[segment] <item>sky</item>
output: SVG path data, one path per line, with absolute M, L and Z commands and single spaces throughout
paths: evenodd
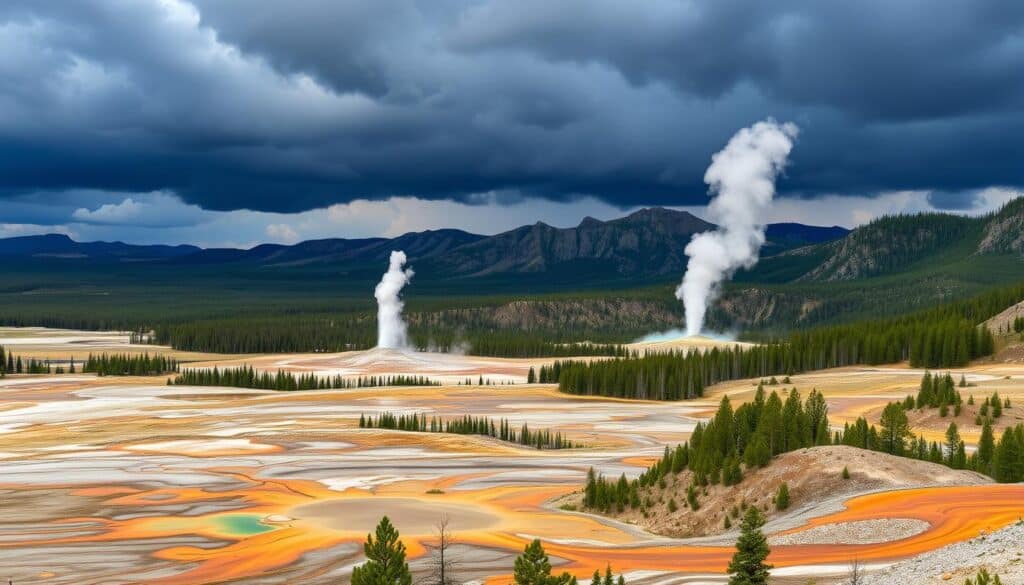
M 1024 3 L 1017 0 L 860 0 L 856 2 L 713 0 L 514 0 L 74 0 L 4 0 L 0 5 L 0 237 L 54 232 L 88 240 L 239 246 L 327 237 L 365 237 L 449 226 L 487 235 L 539 220 L 557 226 L 576 225 L 585 215 L 608 220 L 642 207 L 658 205 L 703 213 L 709 195 L 702 178 L 710 159 L 738 129 L 767 118 L 796 123 L 801 129 L 769 220 L 853 227 L 887 213 L 939 210 L 978 215 L 996 209 L 1024 189 Z

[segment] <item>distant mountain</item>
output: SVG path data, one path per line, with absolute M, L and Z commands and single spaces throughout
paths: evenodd
M 248 250 L 226 249 L 208 249 L 178 260 L 187 263 L 215 263 L 244 262 L 272 266 L 297 266 L 319 264 L 346 264 L 385 263 L 392 250 L 403 250 L 412 259 L 424 258 L 442 254 L 464 244 L 475 242 L 486 237 L 454 229 L 443 229 L 420 232 L 411 232 L 395 238 L 329 239 L 311 240 L 292 245 L 263 244 Z
M 686 267 L 685 247 L 695 234 L 717 227 L 685 211 L 651 208 L 640 210 L 620 219 L 601 221 L 588 217 L 574 228 L 556 228 L 540 222 L 532 226 L 525 226 L 462 246 L 435 261 L 440 271 L 461 276 L 480 276 L 506 273 L 583 272 L 632 278 L 647 278 L 680 274 Z M 823 242 L 843 236 L 849 231 L 838 227 L 825 228 L 792 223 L 769 225 L 765 254 L 772 254 L 794 247 Z
M 454 229 L 411 232 L 395 238 L 323 239 L 306 241 L 292 245 L 264 244 L 248 249 L 213 248 L 204 250 L 193 246 L 136 246 L 120 243 L 77 243 L 62 234 L 0 240 L 0 255 L 55 259 L 65 261 L 163 261 L 179 265 L 221 265 L 292 268 L 313 267 L 348 270 L 383 266 L 392 250 L 404 250 L 419 274 L 439 278 L 552 273 L 563 277 L 645 279 L 681 274 L 686 265 L 685 247 L 694 234 L 714 229 L 714 225 L 686 212 L 651 207 L 608 222 L 586 217 L 577 227 L 557 228 L 540 222 L 488 237 Z M 816 244 L 844 236 L 848 231 L 838 227 L 819 227 L 785 223 L 768 225 L 764 255 L 771 255 L 796 247 Z
M 98 242 L 80 243 L 63 234 L 47 234 L 49 235 L 26 236 L 0 239 L 0 256 L 22 256 L 36 258 L 55 258 L 112 261 L 159 261 L 191 255 L 201 251 L 198 247 L 187 245 L 170 246 L 164 245 L 133 245 L 120 242 Z
M 688 213 L 663 209 L 644 209 L 619 219 L 605 222 L 587 217 L 575 228 L 556 228 L 543 223 L 518 228 L 462 246 L 435 260 L 441 271 L 462 276 L 479 276 L 502 273 L 529 273 L 568 269 L 570 264 L 586 263 L 594 270 L 609 271 L 622 276 L 653 276 L 679 272 L 686 262 L 683 250 L 693 235 L 716 227 Z

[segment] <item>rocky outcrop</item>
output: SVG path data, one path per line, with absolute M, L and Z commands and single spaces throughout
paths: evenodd
M 1011 253 L 1024 254 L 1024 197 L 1015 200 L 1007 205 L 987 222 L 980 242 L 977 249 L 978 254 L 1002 254 Z
M 570 263 L 587 263 L 595 268 L 609 270 L 623 276 L 657 276 L 680 273 L 685 269 L 687 259 L 684 253 L 685 246 L 694 234 L 713 229 L 713 225 L 685 212 L 662 209 L 645 209 L 620 219 L 604 222 L 588 217 L 575 228 L 556 228 L 540 222 L 519 228 L 460 247 L 436 261 L 443 271 L 463 276 L 478 276 L 501 273 L 525 273 L 551 271 Z
M 508 331 L 521 331 L 526 332 L 559 330 L 585 332 L 614 328 L 624 331 L 633 331 L 639 334 L 678 326 L 683 322 L 682 305 L 674 300 L 656 301 L 608 297 L 543 301 L 535 300 L 521 300 L 490 307 L 475 307 L 409 314 L 408 319 L 413 325 L 438 326 L 453 322 L 468 323 Z
M 804 281 L 844 281 L 895 272 L 909 268 L 916 262 L 957 244 L 967 235 L 972 224 L 971 219 L 958 216 L 939 214 L 918 214 L 920 215 L 886 217 L 856 229 L 844 238 L 824 245 L 828 251 L 827 259 L 798 279 Z
M 992 575 L 999 575 L 1001 582 L 1007 585 L 1024 583 L 1024 528 L 1024 522 L 1018 522 L 991 534 L 982 534 L 971 540 L 951 545 L 892 565 L 880 571 L 868 574 L 861 582 L 867 585 L 888 585 L 896 582 L 905 585 L 940 585 L 944 583 L 962 584 L 967 578 L 973 579 L 979 570 L 984 568 Z

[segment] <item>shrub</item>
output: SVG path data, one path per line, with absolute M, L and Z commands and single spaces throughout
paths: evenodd
M 788 485 L 785 481 L 780 486 L 774 500 L 775 504 L 777 510 L 784 510 L 789 507 L 790 501 Z

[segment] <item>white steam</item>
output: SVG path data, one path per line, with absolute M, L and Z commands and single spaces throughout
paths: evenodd
M 392 251 L 390 257 L 389 268 L 375 288 L 375 296 L 378 303 L 378 348 L 402 349 L 409 346 L 407 330 L 407 326 L 402 317 L 402 311 L 404 304 L 399 295 L 403 287 L 408 284 L 414 273 L 411 268 L 402 269 L 407 260 L 404 251 Z
M 740 130 L 730 140 L 724 149 L 714 155 L 704 177 L 714 197 L 708 207 L 709 219 L 718 225 L 716 230 L 697 234 L 684 249 L 689 261 L 682 283 L 676 290 L 676 297 L 685 303 L 687 335 L 696 335 L 702 332 L 707 305 L 717 296 L 720 283 L 741 267 L 749 268 L 757 263 L 759 251 L 765 240 L 765 217 L 775 192 L 775 179 L 784 167 L 798 132 L 797 126 L 791 123 L 780 124 L 770 119 Z

